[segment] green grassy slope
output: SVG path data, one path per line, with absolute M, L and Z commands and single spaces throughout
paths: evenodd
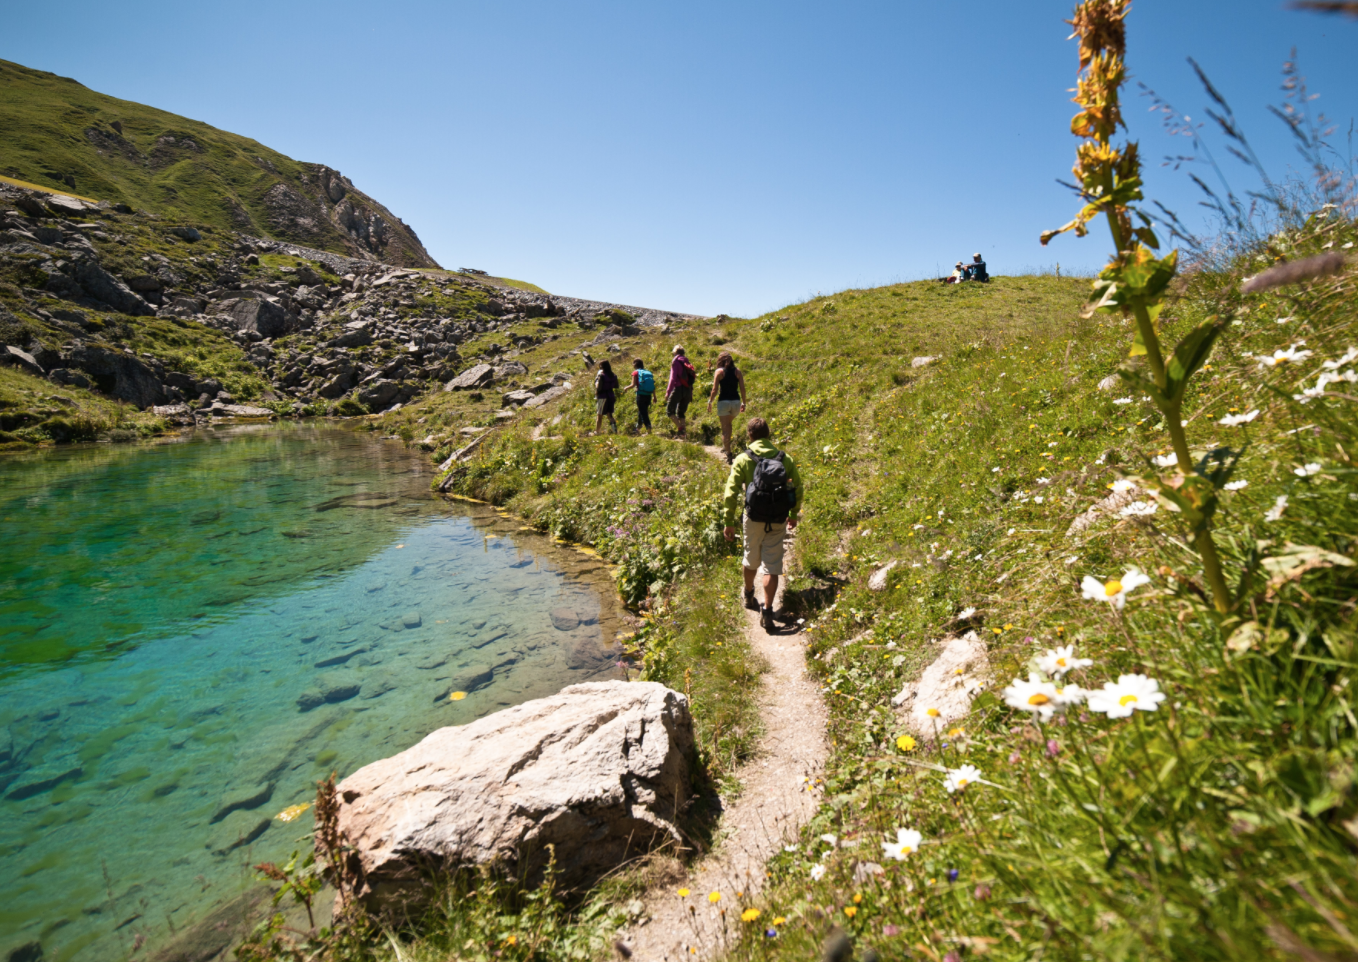
M 765 416 L 808 478 L 808 500 L 788 595 L 789 617 L 806 617 L 810 664 L 825 682 L 833 743 L 823 809 L 798 846 L 775 860 L 772 884 L 735 956 L 808 958 L 836 925 L 886 958 L 1197 958 L 1293 958 L 1283 947 L 1303 943 L 1338 958 L 1349 952 L 1358 862 L 1358 728 L 1348 694 L 1354 664 L 1358 477 L 1354 470 L 1355 425 L 1347 383 L 1304 405 L 1293 397 L 1355 344 L 1353 274 L 1307 288 L 1243 298 L 1236 292 L 1252 261 L 1230 275 L 1198 275 L 1185 283 L 1162 319 L 1170 342 L 1210 314 L 1232 322 L 1184 408 L 1194 450 L 1243 452 L 1219 518 L 1217 541 L 1246 600 L 1224 621 L 1201 602 L 1201 571 L 1172 513 L 1099 515 L 1082 533 L 1068 529 L 1121 478 L 1152 473 L 1169 440 L 1155 409 L 1140 393 L 1096 386 L 1124 360 L 1132 333 L 1117 317 L 1079 318 L 1088 282 L 1046 277 L 999 278 L 989 286 L 904 285 L 823 297 L 709 333 L 739 356 L 751 391 L 750 415 Z M 738 563 L 717 539 L 715 499 L 724 472 L 669 441 L 583 436 L 594 421 L 580 391 L 560 408 L 527 415 L 484 448 L 455 482 L 462 491 L 509 505 L 542 528 L 591 542 L 618 566 L 620 587 L 652 615 L 633 652 L 646 676 L 693 689 L 705 760 L 729 772 L 758 729 L 744 696 L 756 677 L 727 628 L 738 593 Z M 1003 689 L 1047 650 L 1069 642 L 1094 663 L 1071 677 L 1086 689 L 1142 672 L 1169 694 L 1160 710 L 1115 720 L 1084 707 L 1046 722 L 1004 704 Z M 990 667 L 970 717 L 942 731 L 909 731 L 889 700 L 938 654 L 940 639 L 974 629 L 986 642 Z M 1151 575 L 1123 609 L 1081 597 L 1081 579 L 1119 579 L 1131 565 Z M 1321 221 L 1276 248 L 1292 257 L 1354 240 L 1353 226 Z M 1262 367 L 1256 357 L 1302 340 L 1313 354 L 1295 366 Z M 920 830 L 924 844 L 900 862 L 882 850 L 901 827 Z M 975 764 L 983 780 L 956 794 L 945 790 L 946 771 Z M 867 589 L 870 574 L 895 559 L 885 592 Z M 1218 425 L 1223 415 L 1259 410 L 1244 426 Z M 883 864 L 884 875 L 863 875 L 859 862 Z M 416 406 L 393 420 L 437 416 Z M 669 345 L 646 345 L 651 360 Z
M 293 242 L 355 256 L 369 253 L 388 263 L 407 266 L 436 266 L 410 227 L 335 172 L 320 165 L 296 161 L 247 138 L 164 111 L 97 93 L 70 79 L 0 59 L 0 174 L 55 190 L 125 204 L 169 218 Z

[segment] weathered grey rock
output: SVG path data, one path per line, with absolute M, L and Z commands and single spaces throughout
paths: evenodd
M 297 700 L 299 711 L 306 712 L 327 703 L 338 703 L 354 697 L 361 691 L 362 683 L 358 676 L 348 673 L 339 672 L 318 676 L 313 687 L 300 695 Z
M 499 365 L 494 368 L 494 377 L 498 379 L 507 377 L 527 375 L 528 369 L 522 362 L 516 361 L 509 361 Z
M 105 271 L 91 255 L 81 255 L 70 263 L 68 270 L 69 276 L 92 297 L 112 307 L 119 312 L 135 316 L 148 316 L 156 313 L 149 304 L 119 279 Z M 52 287 L 52 281 L 49 277 L 48 286 Z
M 0 365 L 16 367 L 30 374 L 41 376 L 45 373 L 42 368 L 31 354 L 17 347 L 7 344 L 0 352 Z
M 65 368 L 57 368 L 48 373 L 49 378 L 56 383 L 88 389 L 92 386 L 92 382 L 84 375 L 77 371 L 72 371 Z
M 395 400 L 401 389 L 398 383 L 392 380 L 380 379 L 359 391 L 357 398 L 362 404 L 375 411 L 385 407 Z
M 339 827 L 355 850 L 364 881 L 358 896 L 371 907 L 421 895 L 431 868 L 453 869 L 494 862 L 531 881 L 540 875 L 552 844 L 561 883 L 568 888 L 589 884 L 657 843 L 682 840 L 673 820 L 689 800 L 694 739 L 687 698 L 655 682 L 608 682 L 570 686 L 554 696 L 528 702 L 462 726 L 439 729 L 411 749 L 363 768 L 339 784 Z
M 402 621 L 405 628 L 410 629 L 418 628 L 422 626 L 422 617 L 419 611 L 412 611 L 402 615 Z
M 537 395 L 523 404 L 524 409 L 536 409 L 568 393 L 569 387 L 562 385 L 550 388 Z
M 531 390 L 516 390 L 502 395 L 502 404 L 506 406 L 515 405 L 523 405 L 532 400 L 537 396 Z
M 267 802 L 272 796 L 274 784 L 271 780 L 255 784 L 233 787 L 223 794 L 213 815 L 209 822 L 214 824 L 220 822 L 233 812 L 240 810 L 253 810 Z
M 326 342 L 326 346 L 330 348 L 347 347 L 356 347 L 371 344 L 373 340 L 372 325 L 365 321 L 349 322 L 345 325 L 346 329 L 342 334 Z
M 316 392 L 320 397 L 328 399 L 336 399 L 343 395 L 353 386 L 355 378 L 352 371 L 345 371 L 336 375 L 321 386 Z
M 549 611 L 549 616 L 555 628 L 562 631 L 571 631 L 578 627 L 581 622 L 579 615 L 572 609 L 556 608 Z
M 477 364 L 466 370 L 445 384 L 444 391 L 452 391 L 469 389 L 489 383 L 494 378 L 494 370 L 489 364 Z
M 898 566 L 900 562 L 896 560 L 892 560 L 876 570 L 870 577 L 868 582 L 868 586 L 871 591 L 878 592 L 885 591 L 888 586 L 888 580 L 891 572 Z
M 154 275 L 144 273 L 124 277 L 124 281 L 131 290 L 141 293 L 146 292 L 157 292 L 163 289 L 163 283 L 160 278 Z
M 487 663 L 481 663 L 459 667 L 454 670 L 451 681 L 447 684 L 435 699 L 436 704 L 448 701 L 449 695 L 456 692 L 469 693 L 484 687 L 492 682 L 494 674 L 495 666 Z
M 200 241 L 202 237 L 201 233 L 197 229 L 190 227 L 173 227 L 169 232 L 173 235 L 191 243 Z
M 88 209 L 94 209 L 93 205 L 87 203 L 76 198 L 58 194 L 46 196 L 45 203 L 49 210 L 56 214 L 66 216 L 79 214 Z
M 156 416 L 170 418 L 186 417 L 191 413 L 186 403 L 180 403 L 168 405 L 159 405 L 153 406 L 152 411 Z
M 937 356 L 919 356 L 913 358 L 911 364 L 912 368 L 920 368 L 925 367 L 939 359 Z
M 252 843 L 265 833 L 271 825 L 271 818 L 259 814 L 243 811 L 236 811 L 224 820 L 220 826 L 210 837 L 205 846 L 215 855 L 222 856 L 235 849 Z
M 1112 392 L 1118 390 L 1120 386 L 1124 383 L 1122 378 L 1116 374 L 1112 374 L 1105 377 L 1098 382 L 1097 387 L 1099 390 Z
M 248 418 L 271 418 L 275 416 L 273 411 L 269 409 L 255 406 L 235 404 L 227 404 L 218 402 L 213 404 L 210 409 L 210 413 L 214 416 L 219 417 Z
M 43 217 L 47 213 L 37 195 L 31 193 L 27 193 L 18 197 L 15 201 L 15 205 L 18 209 L 32 217 Z
M 63 356 L 64 368 L 76 368 L 86 373 L 101 393 L 129 402 L 142 409 L 165 403 L 166 399 L 161 379 L 162 373 L 133 355 L 92 345 L 78 344 Z M 78 383 L 73 381 L 60 383 Z
M 231 327 L 237 331 L 258 333 L 262 338 L 280 337 L 289 332 L 289 315 L 275 300 L 253 292 L 245 292 L 239 295 L 215 302 L 209 306 L 208 312 L 228 319 Z

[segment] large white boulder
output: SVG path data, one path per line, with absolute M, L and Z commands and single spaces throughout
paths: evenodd
M 566 888 L 588 884 L 635 855 L 667 841 L 682 842 L 676 823 L 690 796 L 694 738 L 687 697 L 657 683 L 612 681 L 571 685 L 552 697 L 527 702 L 464 725 L 439 729 L 408 750 L 360 769 L 338 785 L 340 828 L 352 848 L 363 881 L 356 895 L 372 909 L 422 897 L 422 888 L 435 872 L 494 862 L 521 878 L 538 879 L 548 859 L 547 845 L 554 845 L 560 882 Z

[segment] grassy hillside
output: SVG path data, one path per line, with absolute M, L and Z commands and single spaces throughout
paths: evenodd
M 127 205 L 170 219 L 243 232 L 405 266 L 436 266 L 411 228 L 337 172 L 319 164 L 295 161 L 251 139 L 164 111 L 97 93 L 72 80 L 0 59 L 0 175 L 49 189 Z
M 1202 571 L 1173 514 L 1142 489 L 1111 503 L 1112 484 L 1154 474 L 1169 441 L 1159 413 L 1140 392 L 1098 387 L 1125 358 L 1131 331 L 1115 317 L 1080 318 L 1089 282 L 1047 277 L 998 278 L 989 286 L 922 283 L 843 293 L 684 335 L 706 366 L 720 345 L 737 353 L 752 394 L 749 414 L 772 418 L 776 440 L 799 461 L 809 486 L 785 616 L 804 618 L 810 663 L 826 684 L 834 744 L 821 813 L 772 873 L 735 957 L 807 959 L 839 928 L 857 953 L 871 946 L 884 958 L 1128 959 L 1349 957 L 1358 888 L 1358 730 L 1349 693 L 1354 665 L 1358 480 L 1352 394 L 1332 384 L 1325 399 L 1304 396 L 1321 372 L 1354 370 L 1355 275 L 1243 298 L 1238 281 L 1264 263 L 1244 258 L 1233 272 L 1188 277 L 1161 319 L 1170 342 L 1210 315 L 1230 322 L 1184 409 L 1190 443 L 1208 466 L 1240 456 L 1217 521 L 1217 540 L 1240 605 L 1223 618 L 1205 600 Z M 757 727 L 746 696 L 758 675 L 732 630 L 739 564 L 717 534 L 716 499 L 725 469 L 675 441 L 586 434 L 594 419 L 585 390 L 508 427 L 455 476 L 457 490 L 511 507 L 542 529 L 590 542 L 618 566 L 620 588 L 650 616 L 632 652 L 644 676 L 693 690 L 704 760 L 722 777 L 750 750 Z M 1167 696 L 1157 709 L 1112 718 L 1086 705 L 1046 718 L 1006 705 L 1006 689 L 1038 668 L 1044 653 L 1066 644 L 1092 663 L 1065 678 L 1094 691 L 1124 675 L 1146 674 Z M 936 657 L 944 640 L 975 630 L 988 652 L 971 715 L 937 730 L 912 729 L 890 699 Z M 1292 258 L 1354 242 L 1354 225 L 1320 218 L 1271 253 Z M 439 397 L 384 417 L 382 430 L 416 431 L 441 417 Z M 463 957 L 569 958 L 560 943 L 512 949 L 501 944 Z M 1118 609 L 1103 586 L 1135 567 L 1151 578 Z M 883 848 L 902 828 L 920 831 L 923 840 L 899 862 Z M 668 338 L 625 347 L 663 367 Z M 966 764 L 981 772 L 964 790 L 948 792 L 944 778 Z M 1259 359 L 1294 344 L 1311 355 L 1268 366 Z M 401 957 L 435 957 L 440 929 Z M 885 591 L 869 590 L 868 577 L 892 560 Z M 513 912 L 496 922 L 502 939 L 519 925 Z M 1101 589 L 1092 601 L 1081 592 L 1087 576 Z M 1260 411 L 1241 425 L 1221 418 Z

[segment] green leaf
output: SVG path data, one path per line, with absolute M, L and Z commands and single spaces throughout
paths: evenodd
M 1206 362 L 1210 355 L 1215 341 L 1225 326 L 1215 316 L 1191 331 L 1176 347 L 1166 366 L 1166 393 L 1173 404 L 1182 400 L 1189 380 Z
M 1142 391 L 1149 395 L 1157 405 L 1163 408 L 1167 402 L 1165 397 L 1153 380 L 1138 369 L 1124 365 L 1117 370 L 1119 377 L 1133 389 Z
M 1135 328 L 1133 346 L 1128 356 L 1134 357 L 1146 354 L 1146 347 L 1139 323 Z M 1146 305 L 1147 312 L 1150 318 L 1154 333 L 1158 336 L 1159 330 L 1158 317 L 1163 308 L 1163 304 L 1155 303 Z

